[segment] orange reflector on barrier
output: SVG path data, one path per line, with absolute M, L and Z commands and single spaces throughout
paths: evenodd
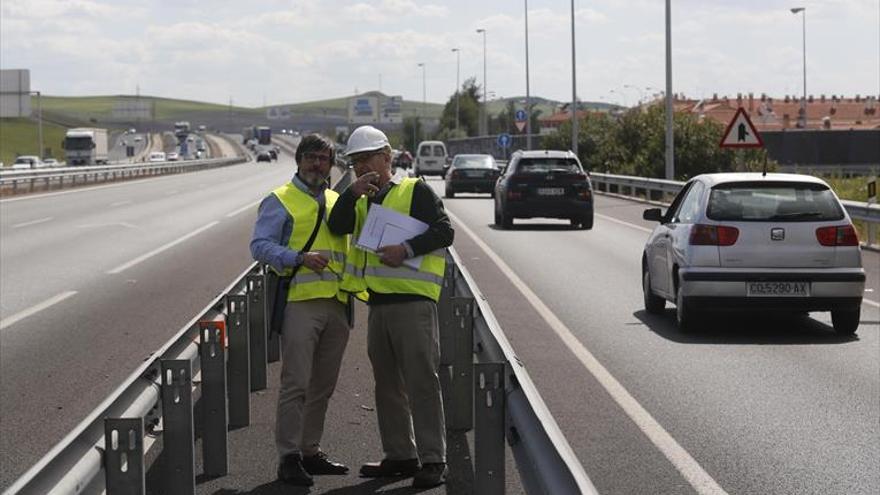
M 223 348 L 228 348 L 228 342 L 226 336 L 226 327 L 225 320 L 221 315 L 220 319 L 214 320 L 200 321 L 199 324 L 200 332 L 208 328 L 215 327 L 219 328 L 220 332 L 220 340 L 223 344 Z M 196 342 L 198 343 L 200 339 L 196 338 Z

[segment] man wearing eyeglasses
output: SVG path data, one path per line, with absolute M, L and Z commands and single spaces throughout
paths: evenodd
M 368 353 L 374 374 L 376 409 L 384 457 L 380 462 L 366 462 L 359 471 L 362 477 L 413 476 L 413 486 L 417 488 L 433 487 L 445 482 L 447 472 L 445 424 L 438 372 L 440 358 L 437 304 L 445 271 L 445 248 L 453 243 L 454 233 L 442 202 L 423 180 L 412 178 L 395 179 L 391 171 L 391 148 L 385 133 L 371 126 L 361 126 L 353 131 L 347 142 L 346 153 L 358 178 L 342 194 L 328 221 L 330 230 L 340 235 L 353 233 L 355 240 L 363 228 L 370 206 L 378 204 L 426 223 L 429 227 L 426 231 L 402 243 L 380 247 L 375 254 L 351 246 L 341 288 L 353 292 L 369 290 Z M 404 264 L 404 259 L 421 258 L 417 268 Z
M 289 182 L 273 191 L 261 203 L 250 247 L 253 259 L 266 264 L 282 276 L 293 276 L 287 293 L 281 332 L 282 370 L 276 421 L 275 439 L 279 457 L 278 478 L 285 483 L 301 486 L 313 486 L 313 475 L 331 474 L 342 475 L 348 473 L 348 466 L 330 460 L 320 448 L 328 402 L 335 388 L 350 330 L 347 315 L 347 295 L 339 289 L 349 241 L 348 236 L 333 234 L 327 227 L 326 221 L 338 197 L 337 193 L 327 187 L 330 171 L 335 159 L 334 144 L 324 136 L 313 134 L 302 138 L 294 154 L 299 169 Z

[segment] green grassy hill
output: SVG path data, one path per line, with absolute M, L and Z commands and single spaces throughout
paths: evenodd
M 38 124 L 36 120 L 25 118 L 0 119 L 0 161 L 4 163 L 4 168 L 10 166 L 17 155 L 38 155 Z M 51 157 L 62 161 L 64 157 L 61 143 L 66 132 L 66 127 L 52 123 L 43 122 L 43 138 L 44 148 L 51 148 Z

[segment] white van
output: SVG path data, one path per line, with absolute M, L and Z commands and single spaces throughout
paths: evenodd
M 418 146 L 415 158 L 414 170 L 415 176 L 430 175 L 436 175 L 440 176 L 444 175 L 445 167 L 447 160 L 447 151 L 445 145 L 442 141 L 423 141 Z

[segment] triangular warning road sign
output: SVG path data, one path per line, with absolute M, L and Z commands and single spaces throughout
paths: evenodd
M 519 131 L 522 132 L 526 125 L 526 122 L 524 121 L 516 121 L 515 124 Z
M 726 129 L 720 142 L 719 146 L 723 148 L 759 148 L 764 146 L 762 138 L 750 120 L 744 109 L 740 107 Z

